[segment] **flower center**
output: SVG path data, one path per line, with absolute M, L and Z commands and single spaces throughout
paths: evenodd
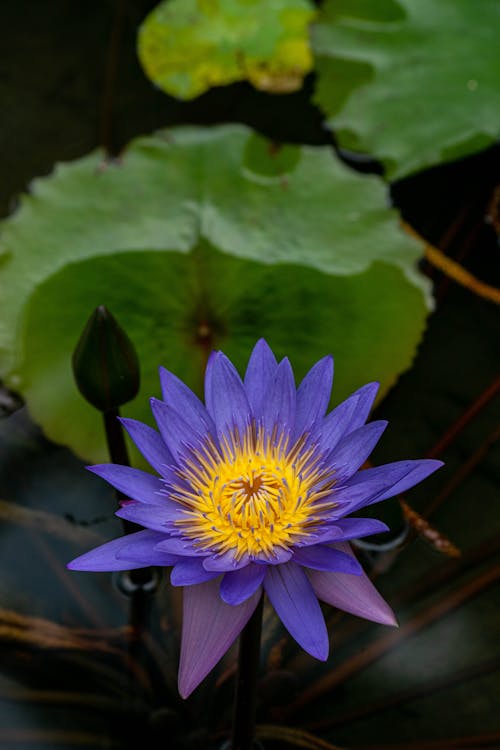
M 248 499 L 254 495 L 258 494 L 260 488 L 264 485 L 264 492 L 265 490 L 265 486 L 261 475 L 255 475 L 253 472 L 251 477 L 243 478 L 235 483 L 237 488 L 245 494 Z
M 331 469 L 322 469 L 322 459 L 314 445 L 308 445 L 305 436 L 291 445 L 287 433 L 274 431 L 272 436 L 254 425 L 248 428 L 243 438 L 236 432 L 222 441 L 219 448 L 211 438 L 186 458 L 178 472 L 180 483 L 171 489 L 170 496 L 186 508 L 185 517 L 174 524 L 182 536 L 196 543 L 202 549 L 215 555 L 233 551 L 236 561 L 246 554 L 254 559 L 271 560 L 281 550 L 286 550 L 315 531 L 322 522 L 324 512 L 335 505 L 331 497 L 334 483 Z

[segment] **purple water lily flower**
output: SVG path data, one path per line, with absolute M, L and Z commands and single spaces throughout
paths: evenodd
M 122 419 L 124 426 L 158 476 L 125 466 L 106 464 L 89 468 L 133 500 L 116 512 L 118 516 L 143 526 L 144 530 L 113 540 L 73 560 L 68 567 L 74 570 L 111 571 L 153 566 L 172 566 L 171 584 L 184 587 L 182 640 L 179 673 L 179 692 L 186 698 L 222 657 L 248 621 L 264 591 L 289 633 L 308 653 L 323 661 L 328 657 L 329 638 L 318 599 L 346 611 L 380 623 L 396 625 L 393 612 L 368 579 L 350 548 L 349 540 L 387 531 L 387 525 L 373 518 L 346 517 L 357 510 L 405 491 L 443 465 L 437 460 L 408 460 L 359 471 L 386 427 L 384 420 L 365 424 L 377 391 L 377 383 L 367 384 L 326 415 L 333 379 L 333 359 L 327 356 L 315 364 L 297 389 L 288 358 L 278 363 L 266 342 L 260 339 L 251 354 L 244 381 L 223 352 L 214 352 L 208 362 L 205 379 L 205 405 L 173 373 L 160 369 L 163 400 L 150 400 L 159 432 L 135 420 Z

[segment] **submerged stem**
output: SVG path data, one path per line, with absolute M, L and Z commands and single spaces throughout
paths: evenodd
M 254 742 L 255 719 L 257 696 L 257 685 L 260 656 L 260 645 L 262 625 L 263 603 L 263 596 L 262 596 L 251 618 L 240 635 L 238 667 L 231 747 L 231 750 L 253 750 Z

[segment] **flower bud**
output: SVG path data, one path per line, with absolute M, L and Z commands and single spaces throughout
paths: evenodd
M 94 310 L 87 323 L 73 354 L 72 363 L 75 380 L 80 391 L 87 401 L 103 412 L 115 409 L 134 398 L 139 390 L 140 380 L 139 363 L 136 351 L 128 336 L 105 306 L 101 305 Z

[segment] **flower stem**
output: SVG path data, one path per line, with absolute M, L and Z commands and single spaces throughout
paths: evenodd
M 130 466 L 130 462 L 127 447 L 125 441 L 123 428 L 119 420 L 119 412 L 118 408 L 114 408 L 103 411 L 103 417 L 109 454 L 112 462 L 121 465 Z M 139 529 L 134 523 L 122 518 L 124 531 L 127 535 Z M 117 490 L 116 494 L 119 505 L 121 500 L 128 500 L 127 496 Z
M 254 736 L 257 695 L 257 685 L 260 656 L 260 645 L 262 625 L 263 603 L 263 596 L 262 596 L 251 618 L 241 633 L 240 638 L 238 667 L 231 750 L 253 750 L 254 744 Z
M 130 465 L 128 453 L 124 437 L 123 429 L 119 419 L 120 414 L 118 408 L 111 408 L 103 412 L 103 416 L 109 453 L 112 461 L 122 465 Z

